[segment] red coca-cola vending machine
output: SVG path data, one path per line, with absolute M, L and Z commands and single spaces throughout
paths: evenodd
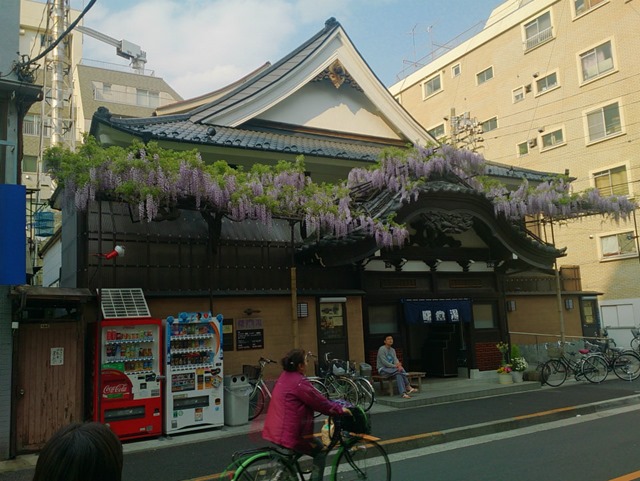
M 162 434 L 163 414 L 162 410 L 163 348 L 163 337 L 162 320 L 150 317 L 141 289 L 135 297 L 135 302 L 144 304 L 145 309 L 131 309 L 132 298 L 127 302 L 131 289 L 104 289 L 101 295 L 103 317 L 98 326 L 96 355 L 95 400 L 94 420 L 107 424 L 122 440 L 159 436 Z

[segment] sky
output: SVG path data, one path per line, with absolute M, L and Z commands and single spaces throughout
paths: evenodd
M 492 10 L 505 0 L 98 0 L 84 17 L 84 25 L 118 40 L 126 40 L 140 46 L 147 54 L 147 68 L 163 79 L 185 99 L 213 91 L 235 81 L 267 62 L 275 63 L 322 29 L 327 18 L 335 17 L 379 79 L 388 87 L 415 71 L 415 65 L 425 65 L 434 50 L 445 48 L 462 35 L 465 39 L 481 30 Z M 85 35 L 83 58 L 126 65 L 128 61 L 116 56 L 115 48 Z M 71 8 L 82 10 L 89 0 L 71 0 Z

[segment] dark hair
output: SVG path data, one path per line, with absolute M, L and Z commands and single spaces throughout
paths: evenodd
M 121 443 L 115 434 L 106 425 L 96 422 L 89 423 L 73 423 L 58 430 L 45 445 L 40 453 L 36 466 L 33 481 L 121 481 L 123 464 L 123 452 Z
M 383 338 L 383 342 L 387 340 L 385 339 L 388 337 L 393 337 L 393 334 L 387 333 L 389 334 L 385 334 Z
M 305 363 L 306 352 L 301 349 L 294 349 L 289 351 L 281 361 L 283 369 L 286 371 L 293 372 L 298 370 L 298 366 Z

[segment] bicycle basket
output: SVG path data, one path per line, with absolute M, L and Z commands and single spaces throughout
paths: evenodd
M 348 364 L 344 361 L 333 361 L 332 364 L 332 371 L 334 375 L 339 376 L 344 375 L 347 373 L 348 369 Z
M 243 365 L 242 369 L 243 373 L 247 378 L 252 379 L 257 379 L 259 375 L 260 371 L 260 367 L 259 366 L 247 365 Z
M 547 348 L 547 353 L 550 359 L 558 359 L 563 356 L 564 350 L 562 347 L 556 346 L 550 346 L 548 347 Z
M 359 434 L 371 434 L 371 420 L 369 415 L 359 406 L 354 406 L 349 408 L 353 416 L 345 415 L 340 417 L 340 421 L 342 430 Z
M 634 337 L 638 338 L 639 336 L 640 338 L 640 329 L 634 328 L 632 328 L 631 331 Z

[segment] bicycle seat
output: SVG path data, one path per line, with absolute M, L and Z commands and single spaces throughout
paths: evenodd
M 584 355 L 590 353 L 588 352 L 592 352 L 588 349 L 579 349 L 578 351 L 579 353 Z

